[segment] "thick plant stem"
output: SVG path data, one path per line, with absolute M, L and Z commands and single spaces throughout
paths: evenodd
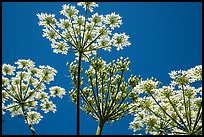
M 28 116 L 26 111 L 23 105 L 22 106 L 22 110 L 27 123 L 33 135 L 37 135 L 32 125 L 28 119 Z
M 105 122 L 106 121 L 100 120 L 98 126 L 96 133 L 96 135 L 101 135 Z
M 79 97 L 80 93 L 79 95 L 80 91 L 80 82 L 81 84 L 80 77 L 81 63 L 82 54 L 83 53 L 79 52 L 78 65 L 78 71 L 77 86 L 77 119 L 76 117 L 77 123 L 77 128 L 76 126 L 77 130 L 77 135 L 81 134 L 80 133 L 80 110 Z

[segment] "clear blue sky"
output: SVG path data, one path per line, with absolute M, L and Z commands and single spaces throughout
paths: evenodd
M 170 79 L 168 73 L 172 70 L 188 69 L 197 65 L 202 64 L 202 2 L 197 2 L 191 3 L 187 2 L 183 3 L 170 3 L 130 2 L 101 2 L 95 11 L 101 14 L 107 14 L 113 12 L 119 13 L 122 16 L 123 24 L 121 28 L 115 30 L 115 32 L 124 32 L 130 35 L 131 46 L 119 51 L 113 48 L 111 52 L 102 51 L 98 52 L 101 57 L 108 62 L 121 56 L 125 57 L 129 57 L 131 61 L 130 70 L 127 74 L 141 75 L 143 78 L 154 77 L 161 81 L 164 85 L 169 83 Z M 70 74 L 65 66 L 66 62 L 71 62 L 74 58 L 73 54 L 63 55 L 53 53 L 50 45 L 50 41 L 42 37 L 42 27 L 38 26 L 38 19 L 36 14 L 42 12 L 52 13 L 56 15 L 56 18 L 62 17 L 59 12 L 62 8 L 63 2 L 54 2 L 48 3 L 42 2 L 38 3 L 28 2 L 20 2 L 16 3 L 10 2 L 3 2 L 2 5 L 2 53 L 2 63 L 12 64 L 19 59 L 30 59 L 34 61 L 37 66 L 42 65 L 49 65 L 58 70 L 55 80 L 50 86 L 55 85 L 63 87 L 68 91 L 70 90 L 71 82 L 69 77 L 65 77 Z M 76 134 L 76 107 L 71 101 L 67 95 L 62 99 L 56 98 L 52 101 L 57 105 L 57 111 L 55 114 L 51 112 L 45 115 L 43 119 L 39 124 L 34 126 L 38 134 L 47 134 L 70 135 Z M 18 117 L 12 118 L 7 114 L 3 116 L 2 131 L 2 135 L 13 134 L 23 134 L 27 135 L 31 134 L 27 125 L 25 124 L 23 119 Z M 105 125 L 104 129 L 102 134 L 106 134 L 133 135 L 132 130 L 128 130 L 129 124 L 133 119 L 133 116 L 129 116 L 114 123 Z M 95 134 L 98 123 L 81 110 L 81 134 Z M 82 13 L 83 11 L 81 7 L 77 7 Z M 76 5 L 73 1 L 71 4 Z

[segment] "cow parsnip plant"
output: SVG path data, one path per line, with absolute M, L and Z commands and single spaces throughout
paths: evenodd
M 2 67 L 2 114 L 5 114 L 7 110 L 13 118 L 15 116 L 23 115 L 25 119 L 25 123 L 27 123 L 33 135 L 36 135 L 36 132 L 32 124 L 37 124 L 44 117 L 38 112 L 40 108 L 45 113 L 52 111 L 54 114 L 56 111 L 56 105 L 50 99 L 57 96 L 61 98 L 66 94 L 65 89 L 58 86 L 54 86 L 49 88 L 49 93 L 45 91 L 47 87 L 46 84 L 48 84 L 52 81 L 54 81 L 54 77 L 57 72 L 53 67 L 40 65 L 39 68 L 35 67 L 35 62 L 29 59 L 27 60 L 23 59 L 19 59 L 16 63 L 17 67 L 9 64 L 3 64 Z
M 79 96 L 81 76 L 81 72 L 80 70 L 82 65 L 81 64 L 82 60 L 89 61 L 91 56 L 96 54 L 98 49 L 102 49 L 110 51 L 112 47 L 116 47 L 118 51 L 119 50 L 124 49 L 122 48 L 130 45 L 130 42 L 128 40 L 129 36 L 124 33 L 113 33 L 114 28 L 119 28 L 122 24 L 122 20 L 120 16 L 114 12 L 110 14 L 105 15 L 101 15 L 97 13 L 93 13 L 93 9 L 99 6 L 94 2 L 78 2 L 77 5 L 79 6 L 83 6 L 84 10 L 85 10 L 84 15 L 80 15 L 78 11 L 75 6 L 68 4 L 64 4 L 60 13 L 66 17 L 64 18 L 60 18 L 59 21 L 56 19 L 54 14 L 40 13 L 37 14 L 39 21 L 39 25 L 44 27 L 43 32 L 43 37 L 45 37 L 51 41 L 51 47 L 54 53 L 59 53 L 67 55 L 67 53 L 74 53 L 78 61 L 78 65 L 77 83 L 77 122 L 78 120 L 77 127 L 77 133 L 79 136 Z
M 129 115 L 129 111 L 131 108 L 131 103 L 130 98 L 135 101 L 139 98 L 137 93 L 133 92 L 133 88 L 138 84 L 141 79 L 142 78 L 131 75 L 126 83 L 124 76 L 125 72 L 129 70 L 130 60 L 127 58 L 123 59 L 122 57 L 107 64 L 102 58 L 95 57 L 91 59 L 91 63 L 89 67 L 86 71 L 86 77 L 88 81 L 85 87 L 81 90 L 80 95 L 82 98 L 80 108 L 97 121 L 99 122 L 97 130 L 95 135 L 100 135 L 105 123 L 109 123 L 114 122 L 125 116 Z M 69 69 L 72 76 L 72 80 L 75 87 L 77 86 L 77 77 L 76 79 L 77 73 L 77 66 L 76 61 L 70 64 Z M 69 93 L 70 98 L 71 97 L 72 101 L 76 103 L 76 91 L 74 87 Z
M 142 96 L 138 99 L 139 101 L 131 105 L 136 106 L 130 111 L 135 114 L 135 119 L 130 123 L 130 127 L 134 132 L 139 130 L 144 129 L 147 134 L 160 135 L 202 135 L 202 86 L 195 86 L 200 84 L 202 81 L 202 65 L 198 65 L 193 68 L 186 70 L 188 71 L 181 70 L 177 71 L 173 71 L 169 74 L 172 80 L 169 86 L 163 86 L 160 88 L 158 87 L 161 82 L 152 79 L 148 79 L 140 82 L 134 89 L 135 92 L 142 94 Z

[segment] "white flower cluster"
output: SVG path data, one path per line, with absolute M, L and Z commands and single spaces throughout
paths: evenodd
M 195 66 L 194 68 L 189 69 L 186 71 L 181 70 L 177 71 L 171 71 L 169 74 L 171 78 L 179 84 L 179 85 L 192 83 L 199 80 L 202 80 L 202 65 L 197 65 L 199 66 Z
M 202 64 L 186 71 L 181 70 L 179 71 L 172 71 L 169 75 L 173 80 L 169 86 L 163 86 L 159 89 L 159 82 L 151 79 L 149 79 L 142 81 L 135 87 L 133 91 L 140 94 L 140 98 L 132 104 L 133 108 L 130 113 L 134 113 L 135 118 L 130 124 L 129 128 L 136 132 L 142 129 L 146 131 L 146 134 L 161 135 L 202 135 L 202 87 L 196 87 L 192 86 L 193 82 L 202 81 Z
M 80 6 L 84 6 L 82 7 L 86 10 L 87 7 L 90 11 L 91 12 L 93 12 L 93 7 L 96 8 L 94 7 L 99 7 L 97 6 L 99 5 L 94 2 L 78 2 L 78 4 L 76 5 Z
M 49 88 L 50 92 L 50 94 L 46 92 L 45 93 L 46 87 L 45 83 L 49 84 L 50 82 L 54 80 L 54 76 L 56 75 L 57 71 L 53 68 L 49 66 L 39 66 L 39 68 L 35 67 L 35 63 L 31 60 L 20 59 L 14 64 L 17 64 L 17 67 L 7 64 L 3 64 L 2 67 L 2 111 L 4 115 L 6 111 L 9 111 L 12 117 L 19 115 L 24 115 L 26 119 L 26 122 L 33 124 L 38 124 L 39 122 L 43 117 L 40 113 L 37 112 L 37 109 L 40 108 L 46 113 L 50 111 L 56 112 L 56 106 L 51 100 L 50 102 L 50 97 L 53 97 L 58 96 L 61 98 L 66 93 L 64 89 L 60 87 L 56 86 L 52 87 Z
M 88 81 L 88 86 L 85 86 L 80 92 L 80 96 L 82 97 L 81 108 L 83 110 L 88 114 L 98 121 L 113 122 L 125 116 L 129 115 L 130 106 L 131 102 L 128 102 L 129 98 L 133 98 L 136 100 L 137 93 L 133 92 L 133 88 L 139 83 L 140 79 L 141 78 L 131 75 L 126 83 L 124 79 L 124 74 L 128 69 L 129 71 L 130 59 L 121 57 L 115 61 L 115 60 L 107 64 L 102 58 L 94 57 L 91 60 L 90 68 L 85 71 Z M 76 66 L 71 62 L 70 70 L 72 77 L 72 79 L 76 79 L 77 74 L 76 70 Z M 70 98 L 76 103 L 76 98 L 77 94 L 76 89 L 72 89 L 69 93 Z
M 79 11 L 77 10 L 75 6 L 68 4 L 63 5 L 60 13 L 67 17 L 64 19 L 60 19 L 57 21 L 54 14 L 40 13 L 37 14 L 39 21 L 39 26 L 44 26 L 43 33 L 43 37 L 45 37 L 51 41 L 51 47 L 53 48 L 53 52 L 56 53 L 66 54 L 69 52 L 74 52 L 76 56 L 79 56 L 79 53 L 83 54 L 82 59 L 88 61 L 88 58 L 94 54 L 95 55 L 97 50 L 102 49 L 110 51 L 112 46 L 117 48 L 117 50 L 120 50 L 127 46 L 132 45 L 129 41 L 129 36 L 124 33 L 115 33 L 111 32 L 117 27 L 118 29 L 122 24 L 122 20 L 119 14 L 113 13 L 105 15 L 100 15 L 97 13 L 92 14 L 89 18 L 87 10 L 93 12 L 93 8 L 98 7 L 98 5 L 94 2 L 79 2 L 77 6 L 83 6 L 86 12 L 85 16 L 79 15 Z
M 138 85 L 133 89 L 134 91 L 139 93 L 142 94 L 143 92 L 150 93 L 156 89 L 157 89 L 158 85 L 159 87 L 160 82 L 153 79 L 149 79 L 141 81 L 139 85 Z

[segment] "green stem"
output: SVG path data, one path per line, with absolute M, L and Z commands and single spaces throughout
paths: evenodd
M 156 100 L 152 94 L 150 93 L 151 96 L 157 104 L 167 116 L 173 120 L 180 128 L 181 129 L 187 132 L 189 132 L 187 131 L 189 130 L 184 127 L 173 118 L 162 108 L 164 107 L 161 107 L 161 106 Z
M 36 91 L 39 86 L 41 86 L 41 85 L 44 81 L 46 76 L 44 76 L 38 85 L 34 88 L 30 94 L 30 95 L 27 96 L 27 94 L 28 92 L 25 93 L 24 101 L 25 101 L 32 96 L 35 91 L 36 93 Z
M 102 116 L 102 112 L 100 111 L 102 111 L 100 107 L 100 101 L 99 96 L 98 83 L 98 76 L 96 68 L 95 70 L 96 74 L 95 72 L 96 82 L 96 95 L 98 103 L 98 109 L 100 116 Z
M 74 51 L 75 49 L 78 50 L 77 46 L 76 48 L 77 44 L 76 46 L 73 44 L 63 36 L 56 30 L 53 26 L 49 25 L 51 29 L 57 33 L 59 35 L 67 42 L 72 46 L 73 46 L 72 49 L 74 47 L 75 48 Z
M 96 115 L 96 117 L 100 117 L 99 116 L 97 112 L 98 111 L 94 109 L 94 108 L 88 100 L 86 96 L 84 94 L 82 90 L 80 88 L 82 95 L 83 100 L 87 103 L 85 104 L 88 104 L 89 105 Z
M 77 80 L 78 78 L 77 83 L 77 120 L 76 118 L 77 122 L 77 135 L 79 135 L 80 131 L 80 106 L 79 108 L 80 104 L 79 106 L 79 100 L 80 86 L 81 81 L 80 80 L 80 76 L 81 64 L 82 54 L 83 53 L 79 52 L 79 56 L 78 60 L 79 58 L 78 63 L 78 75 Z
M 178 111 L 175 106 L 172 102 L 169 97 L 167 97 L 171 105 L 179 118 L 181 122 L 182 122 L 186 129 L 187 129 L 187 127 L 185 123 L 181 117 Z
M 23 99 L 22 88 L 22 73 L 23 69 L 21 70 L 20 79 L 20 93 L 21 101 Z M 17 86 L 18 88 L 18 83 Z
M 69 30 L 67 29 L 66 29 L 70 36 L 75 45 L 77 45 L 77 44 L 73 38 Z M 75 48 L 76 48 L 76 47 L 75 46 Z
M 18 94 L 16 90 L 14 90 L 14 91 L 16 95 L 16 99 L 17 97 L 19 101 L 20 99 L 21 101 L 20 94 Z M 11 81 L 9 79 L 9 82 L 13 89 L 15 89 L 13 85 Z
M 196 127 L 198 122 L 199 122 L 200 116 L 202 115 L 202 111 L 200 114 L 200 112 L 202 108 L 202 102 L 199 107 L 198 112 L 196 118 L 196 120 L 194 124 L 193 131 L 194 131 Z
M 26 111 L 24 107 L 24 105 L 20 106 L 22 107 L 22 110 L 27 123 L 33 135 L 36 135 L 36 133 L 32 125 L 28 119 L 28 116 Z
M 98 126 L 96 133 L 96 135 L 101 135 L 105 122 L 106 121 L 100 120 Z
M 88 34 L 89 36 L 92 32 L 94 28 L 95 24 L 94 22 L 94 24 L 91 29 L 91 30 L 86 33 Z M 88 42 L 88 38 L 84 38 L 85 40 L 84 44 L 83 42 L 83 46 L 84 48 L 87 42 Z
M 104 31 L 100 33 L 97 37 L 94 37 L 96 38 L 85 47 L 84 48 L 85 51 L 92 43 L 94 43 L 102 34 L 110 25 L 106 27 Z M 85 45 L 85 44 L 84 43 L 84 45 Z
M 110 89 L 111 81 L 112 76 L 110 74 L 110 79 L 109 77 L 110 81 L 109 79 L 108 89 L 105 100 L 105 107 L 103 113 L 104 116 L 106 111 L 106 110 L 108 106 L 108 102 L 110 94 L 109 96 Z
M 190 127 L 190 124 L 188 116 L 187 106 L 185 105 L 187 105 L 186 102 L 185 96 L 184 93 L 184 87 L 182 83 L 182 88 L 183 98 L 185 111 L 185 115 L 187 120 L 188 128 L 189 126 L 188 130 L 190 130 L 191 133 Z
M 114 109 L 114 106 L 113 109 L 114 111 L 112 111 L 112 113 L 109 115 L 113 115 L 111 114 L 116 111 L 115 110 L 117 110 L 117 108 L 119 108 L 128 96 L 131 91 L 132 91 L 133 87 L 130 89 L 130 90 L 122 100 L 119 105 L 116 105 Z
M 107 111 L 106 115 L 109 115 L 110 110 L 112 109 L 114 108 L 112 108 L 114 104 L 117 104 L 115 103 L 118 93 L 119 93 L 119 89 L 122 82 L 122 79 L 124 76 L 123 77 L 124 71 L 122 71 L 120 80 L 116 91 L 118 92 L 115 93 L 115 97 L 113 94 L 114 97 L 110 105 L 108 110 Z
M 104 79 L 102 77 L 102 84 L 101 82 L 102 87 L 101 92 L 102 95 L 101 100 L 101 113 L 103 114 L 104 109 L 103 105 L 104 107 L 103 103 L 104 105 L 104 96 L 103 85 L 104 87 L 103 81 Z
M 86 13 L 84 26 L 83 35 L 81 41 L 82 39 L 81 43 L 83 46 L 84 47 L 86 45 L 83 45 L 85 33 L 86 25 L 88 15 L 87 4 L 86 7 L 85 11 Z
M 190 109 L 191 105 L 191 104 L 190 100 L 191 102 L 190 98 L 191 98 L 189 95 L 188 101 L 189 113 L 190 124 L 190 128 L 189 126 L 191 132 L 192 128 L 191 126 L 192 126 L 191 111 L 191 107 Z
M 9 106 L 11 107 L 2 108 L 2 110 L 5 110 L 18 106 L 18 103 L 17 105 Z
M 2 86 L 3 90 L 7 91 L 5 92 L 7 93 L 12 97 L 15 99 L 17 100 L 15 101 L 19 101 L 20 99 L 19 100 L 17 93 L 15 98 L 14 94 L 13 96 L 11 92 L 10 94 L 10 91 L 7 89 L 3 87 Z
M 93 82 L 92 84 L 92 79 L 90 79 L 91 86 L 94 97 L 95 103 L 98 110 L 100 117 L 101 115 L 99 105 L 98 100 L 97 102 L 96 95 L 94 89 Z
M 24 93 L 24 97 L 22 94 L 22 99 L 24 99 L 28 90 L 30 85 L 31 85 L 31 81 L 30 83 L 31 79 L 30 77 L 29 82 L 26 89 Z
M 76 46 L 78 45 L 78 41 L 77 36 L 75 32 L 76 28 L 75 30 L 73 23 L 72 18 L 70 15 L 71 25 L 71 26 L 73 30 L 76 42 L 77 45 Z M 79 48 L 79 47 L 78 46 L 78 48 Z

